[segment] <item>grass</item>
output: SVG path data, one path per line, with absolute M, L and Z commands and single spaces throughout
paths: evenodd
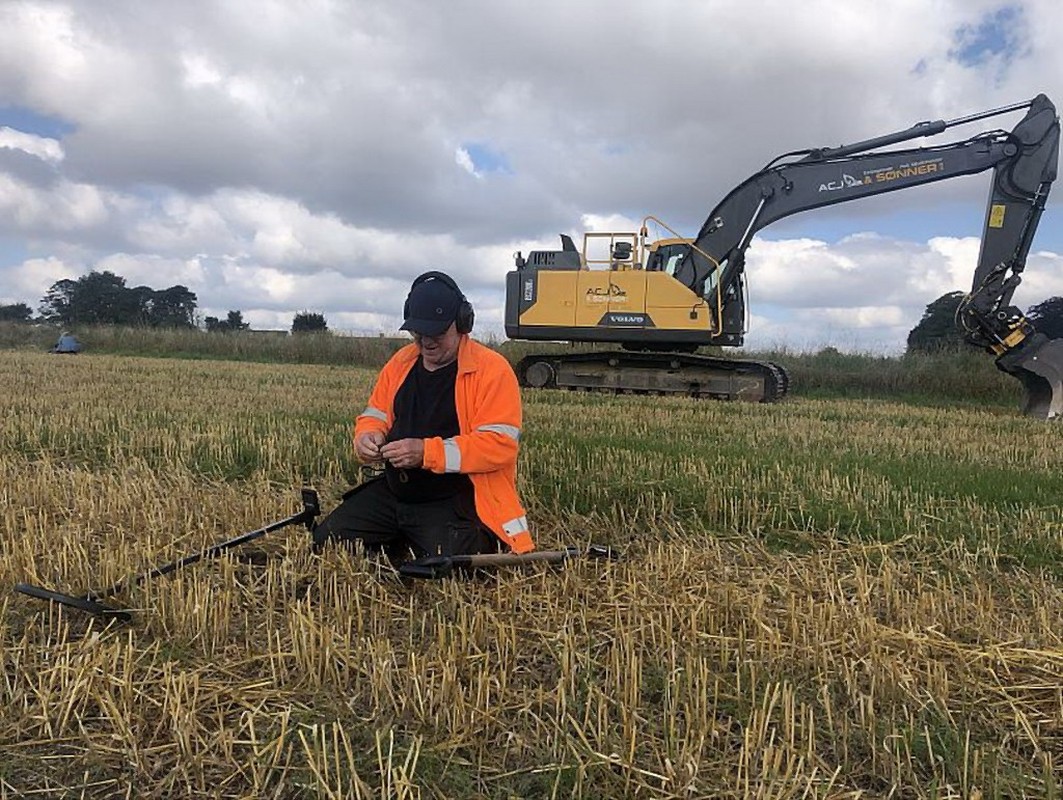
M 1010 402 L 906 404 L 890 398 L 798 397 L 772 406 L 526 391 L 519 485 L 540 547 L 601 542 L 620 548 L 623 560 L 504 571 L 470 580 L 406 583 L 376 564 L 337 550 L 310 557 L 304 530 L 288 529 L 258 540 L 270 559 L 255 565 L 227 556 L 133 588 L 118 598 L 136 619 L 120 629 L 9 592 L 0 601 L 0 797 L 486 797 L 1054 797 L 1063 781 L 1063 604 L 1059 498 L 1063 430 L 1021 417 Z M 359 473 L 350 451 L 350 423 L 368 392 L 373 370 L 351 366 L 164 359 L 98 354 L 64 358 L 10 349 L 0 361 L 0 399 L 8 411 L 0 443 L 0 583 L 31 582 L 71 591 L 100 587 L 297 511 L 299 485 L 314 483 L 327 511 Z

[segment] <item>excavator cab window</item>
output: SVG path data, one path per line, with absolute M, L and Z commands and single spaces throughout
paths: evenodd
M 678 253 L 670 256 L 669 257 L 664 265 L 664 270 L 668 275 L 674 276 L 676 267 L 683 257 L 684 254 Z
M 677 265 L 689 251 L 689 245 L 681 243 L 659 245 L 650 255 L 647 265 L 647 271 L 662 271 L 673 277 Z

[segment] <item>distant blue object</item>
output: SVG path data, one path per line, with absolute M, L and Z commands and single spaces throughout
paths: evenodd
M 76 354 L 80 352 L 82 347 L 76 337 L 68 333 L 63 333 L 59 338 L 53 350 L 54 353 L 63 354 Z

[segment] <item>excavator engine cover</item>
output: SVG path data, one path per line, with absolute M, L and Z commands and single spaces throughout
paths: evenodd
M 999 357 L 996 362 L 999 369 L 1017 378 L 1023 385 L 1026 393 L 1024 414 L 1039 419 L 1048 420 L 1063 416 L 1063 339 L 1049 339 L 1043 334 L 1037 333 L 1021 346 Z

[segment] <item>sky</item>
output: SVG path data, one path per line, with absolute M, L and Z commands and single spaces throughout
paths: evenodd
M 1063 5 L 1056 0 L 802 0 L 535 0 L 356 0 L 187 0 L 183 3 L 0 1 L 0 304 L 24 302 L 34 309 L 53 282 L 105 270 L 155 290 L 182 284 L 197 294 L 200 315 L 221 317 L 237 309 L 254 328 L 287 329 L 298 311 L 322 313 L 333 331 L 394 334 L 411 280 L 425 270 L 444 269 L 456 279 L 477 311 L 477 335 L 503 337 L 504 278 L 517 251 L 558 248 L 560 232 L 580 240 L 585 230 L 633 229 L 650 214 L 691 236 L 728 191 L 783 152 L 862 141 L 928 120 L 949 120 L 1045 95 L 1063 99 Z M 760 230 L 748 252 L 749 348 L 898 353 L 928 304 L 948 291 L 970 290 L 989 187 L 989 172 L 794 215 Z M 1023 308 L 1063 293 L 1063 191 L 1049 198 L 1015 302 Z M 904 146 L 939 144 L 1018 123 L 1020 112 L 964 126 Z

